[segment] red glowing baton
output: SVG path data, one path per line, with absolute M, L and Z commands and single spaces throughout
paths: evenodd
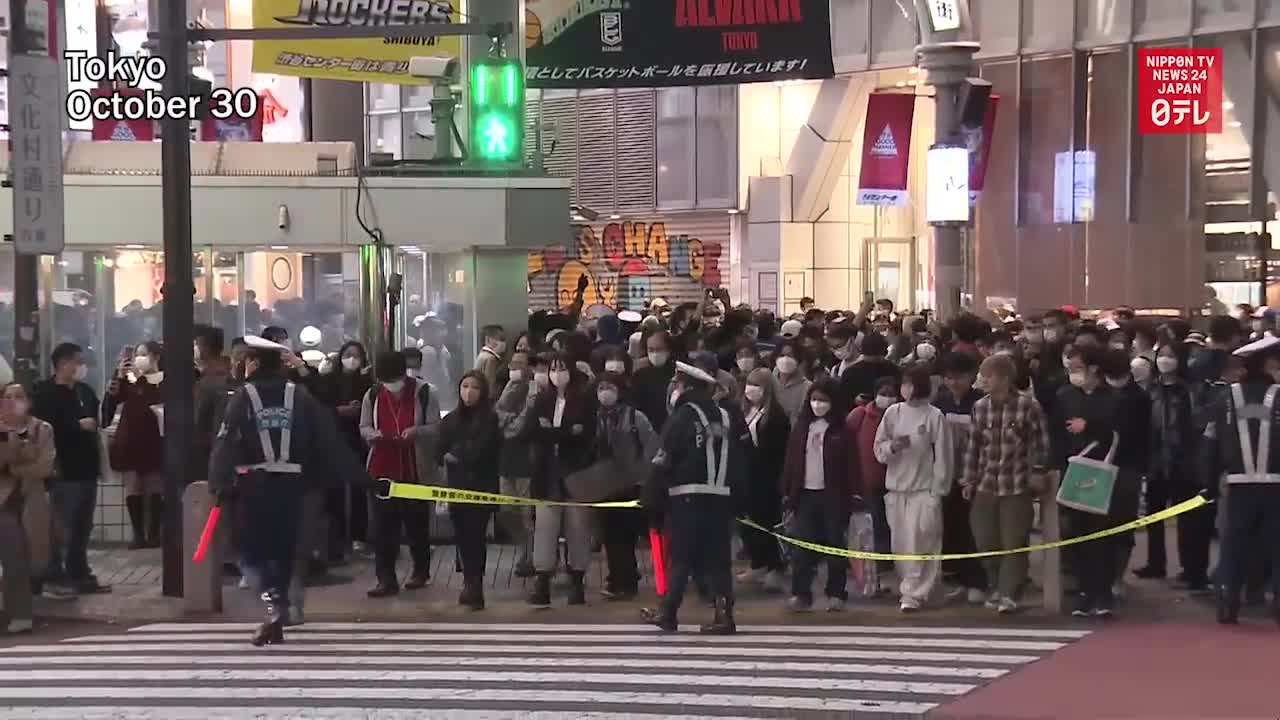
M 658 595 L 665 595 L 667 587 L 665 568 L 665 556 L 663 538 L 660 530 L 650 528 L 649 535 L 651 550 L 651 555 L 655 576 L 655 587 Z
M 196 563 L 202 562 L 206 554 L 208 547 L 213 539 L 221 511 L 220 505 L 214 505 L 210 510 L 199 540 L 198 545 L 193 555 L 192 561 Z

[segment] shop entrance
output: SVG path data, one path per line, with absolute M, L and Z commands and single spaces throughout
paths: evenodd
M 912 238 L 866 238 L 864 242 L 863 279 L 864 287 L 874 293 L 876 299 L 886 298 L 893 301 L 895 308 L 906 309 L 915 309 L 919 279 L 916 239 Z

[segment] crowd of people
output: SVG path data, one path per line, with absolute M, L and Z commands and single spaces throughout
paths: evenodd
M 1234 623 L 1242 602 L 1264 602 L 1266 585 L 1280 592 L 1280 463 L 1269 456 L 1274 385 L 1280 384 L 1280 350 L 1275 313 L 1244 307 L 1210 318 L 1138 317 L 1127 307 L 1084 316 L 1070 306 L 1024 317 L 1010 310 L 939 320 L 869 299 L 858 311 L 820 311 L 809 299 L 789 318 L 731 303 L 725 291 L 711 290 L 703 302 L 583 317 L 579 301 L 562 312 L 536 312 L 512 342 L 503 327 L 485 326 L 473 369 L 457 375 L 432 344 L 371 355 L 355 340 L 317 361 L 295 353 L 287 331 L 275 326 L 225 349 L 221 330 L 198 328 L 193 478 L 212 477 L 227 405 L 247 378 L 276 372 L 323 414 L 323 429 L 357 466 L 338 461 L 300 465 L 307 501 L 296 524 L 272 527 L 298 538 L 287 553 L 314 574 L 368 547 L 375 557 L 375 599 L 430 584 L 433 508 L 417 500 L 380 497 L 369 479 L 467 489 L 571 504 L 503 505 L 454 504 L 447 510 L 465 583 L 459 604 L 481 609 L 489 527 L 520 549 L 515 574 L 530 579 L 528 603 L 549 608 L 556 572 L 567 573 L 567 605 L 587 603 L 584 575 L 598 550 L 608 566 L 603 598 L 626 602 L 639 594 L 638 542 L 648 528 L 679 524 L 678 494 L 729 495 L 735 516 L 809 543 L 909 556 L 1012 550 L 1029 545 L 1036 506 L 1075 456 L 1104 460 L 1119 469 L 1105 513 L 1062 508 L 1064 536 L 1083 535 L 1123 524 L 1199 494 L 1229 499 L 1222 524 L 1213 504 L 1177 516 L 1178 569 L 1170 566 L 1162 524 L 1148 526 L 1145 563 L 1132 574 L 1142 581 L 1174 580 L 1189 592 L 1218 592 L 1219 620 Z M 8 385 L 0 405 L 0 535 L 10 631 L 29 629 L 30 590 L 64 594 L 104 592 L 85 561 L 99 474 L 99 428 L 109 429 L 108 463 L 123 474 L 135 548 L 159 542 L 162 505 L 163 351 L 156 343 L 126 349 L 101 403 L 84 381 L 83 349 L 66 343 L 52 353 L 52 375 L 31 391 Z M 860 563 L 787 545 L 763 530 L 739 525 L 743 562 L 735 584 L 780 594 L 791 612 L 811 611 L 821 565 L 825 610 L 841 611 L 854 595 L 893 596 L 906 614 L 950 601 L 980 604 L 1001 615 L 1017 612 L 1029 582 L 1028 554 L 1013 553 L 977 560 Z M 1067 565 L 1078 591 L 1076 617 L 1108 618 L 1129 581 L 1134 534 L 1122 533 L 1070 546 Z M 27 581 L 21 536 L 23 507 L 45 484 L 63 531 L 48 573 Z M 717 629 L 732 628 L 732 582 L 720 578 L 717 564 L 679 566 L 717 608 Z M 247 582 L 268 583 L 243 538 L 256 534 L 251 512 L 232 523 L 231 550 Z M 254 351 L 253 340 L 281 349 L 279 368 Z M 1218 566 L 1210 569 L 1210 547 L 1216 533 L 1225 540 Z M 641 507 L 592 508 L 587 503 L 641 499 Z M 672 608 L 648 616 L 664 628 L 675 623 Z M 410 571 L 397 576 L 401 545 L 409 545 Z M 290 622 L 301 622 L 300 597 L 290 607 L 281 595 Z M 680 480 L 683 462 L 697 467 L 697 480 Z M 671 458 L 683 444 L 698 452 Z

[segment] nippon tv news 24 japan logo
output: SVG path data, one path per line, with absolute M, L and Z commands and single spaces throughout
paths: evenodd
M 1143 134 L 1221 134 L 1223 126 L 1223 91 L 1222 68 L 1223 52 L 1221 48 L 1162 48 L 1158 49 L 1138 49 L 1137 72 L 1138 131 Z

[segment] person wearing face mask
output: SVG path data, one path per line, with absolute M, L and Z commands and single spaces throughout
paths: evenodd
M 533 411 L 534 468 L 531 495 L 539 500 L 574 500 L 565 481 L 567 476 L 585 469 L 592 463 L 597 419 L 597 401 L 585 376 L 576 369 L 572 356 L 562 353 L 555 357 L 549 368 L 550 388 L 539 392 Z M 592 517 L 590 508 L 540 505 L 535 512 L 534 562 L 537 574 L 527 602 L 534 607 L 545 608 L 551 605 L 550 587 L 559 559 L 559 538 L 563 535 L 566 542 L 568 570 L 572 582 L 567 603 L 574 605 L 585 604 L 584 575 L 590 564 L 590 540 Z
M 805 354 L 802 346 L 795 338 L 785 340 L 779 345 L 778 354 L 775 360 L 774 378 L 777 392 L 777 400 L 792 421 L 799 417 L 805 403 L 811 383 L 803 372 Z
M 626 393 L 626 377 L 620 374 L 607 373 L 596 379 L 595 388 L 598 408 L 595 438 L 595 461 L 583 471 L 566 479 L 572 494 L 585 500 L 607 502 L 637 500 L 657 446 L 657 435 L 646 417 L 622 400 Z M 629 600 L 637 595 L 640 577 L 636 559 L 636 541 L 643 527 L 643 511 L 629 508 L 596 509 L 608 569 L 602 594 L 608 600 Z
M 224 335 L 222 329 L 206 325 L 195 327 L 195 342 L 200 373 L 196 386 L 193 411 L 195 423 L 191 468 L 189 477 L 195 480 L 204 480 L 208 465 L 208 458 L 218 429 L 221 425 L 226 405 L 233 390 L 230 372 L 230 362 L 224 352 Z
M 131 548 L 158 547 L 161 542 L 161 523 L 163 516 L 163 449 L 160 414 L 163 404 L 163 373 L 161 365 L 162 347 L 157 342 L 149 342 L 137 347 L 135 357 L 122 361 L 108 386 L 108 401 L 103 404 L 103 417 L 113 417 L 118 407 L 120 418 L 108 446 L 111 467 L 121 473 L 125 488 L 126 504 L 133 533 Z
M 860 353 L 853 365 L 845 370 L 839 379 L 844 397 L 854 404 L 869 402 L 874 397 L 875 389 L 880 379 L 889 377 L 898 383 L 901 376 L 901 370 L 898 365 L 888 359 L 889 345 L 883 336 L 873 333 L 865 336 L 861 341 Z
M 666 331 L 658 330 L 648 334 L 645 340 L 648 366 L 636 369 L 632 378 L 632 401 L 637 409 L 647 417 L 656 429 L 664 428 L 668 415 L 668 389 L 675 374 L 675 365 L 676 359 L 673 355 L 671 337 Z
M 347 447 L 360 457 L 367 457 L 368 447 L 361 433 L 360 420 L 364 398 L 373 386 L 373 379 L 368 371 L 366 349 L 358 341 L 347 341 L 339 350 L 339 367 L 335 373 L 325 377 L 318 387 L 318 397 L 336 413 L 338 431 Z M 367 493 L 350 485 L 344 478 L 335 476 L 333 486 L 326 492 L 325 507 L 329 530 L 328 561 L 343 562 L 352 551 L 353 543 L 363 544 L 369 541 L 369 505 Z
M 245 567 L 252 573 L 266 607 L 267 617 L 250 638 L 254 646 L 283 643 L 283 628 L 290 622 L 291 588 L 298 552 L 299 529 L 304 499 L 318 468 L 365 488 L 372 485 L 359 459 L 338 438 L 331 413 L 302 386 L 287 379 L 288 371 L 283 358 L 289 349 L 257 336 L 246 337 L 245 381 L 228 402 L 223 423 L 216 438 L 208 469 L 210 488 L 221 504 L 232 496 L 242 517 L 242 550 Z
M 593 353 L 594 360 L 592 364 L 595 375 L 612 374 L 624 376 L 630 376 L 630 359 L 626 352 L 621 346 L 613 345 L 599 345 Z
M 91 387 L 85 381 L 86 371 L 81 348 L 75 344 L 65 343 L 54 348 L 52 355 L 53 377 L 35 384 L 32 395 L 31 415 L 47 423 L 52 431 L 52 440 L 57 451 L 57 472 L 48 483 L 50 503 L 64 530 L 65 541 L 61 548 L 55 547 L 53 560 L 46 577 L 54 594 L 68 592 L 91 593 L 103 590 L 88 564 L 87 549 L 93 526 L 100 470 L 100 453 L 98 437 L 99 400 Z
M 731 373 L 740 388 L 745 386 L 748 376 L 757 369 L 763 369 L 760 358 L 753 343 L 744 340 L 735 353 L 734 368 Z M 737 400 L 742 401 L 741 397 Z
M 506 334 L 501 325 L 487 325 L 482 330 L 483 344 L 476 358 L 473 366 L 475 370 L 481 373 L 490 383 L 490 396 L 496 398 L 499 394 L 498 380 L 504 361 L 503 357 L 506 347 Z
M 503 439 L 499 467 L 499 491 L 502 495 L 529 498 L 533 471 L 531 420 L 535 401 L 540 391 L 550 385 L 548 373 L 549 363 L 546 358 L 531 358 L 529 352 L 516 349 L 509 362 L 508 381 L 495 406 Z M 502 523 L 508 535 L 519 548 L 513 574 L 521 578 L 532 577 L 535 573 L 532 557 L 534 538 L 534 508 L 530 506 L 504 506 L 497 509 L 498 521 Z
M 954 458 L 951 435 L 942 412 L 929 403 L 931 378 L 927 368 L 914 366 L 905 371 L 900 391 L 904 401 L 888 408 L 877 431 L 874 454 L 886 467 L 886 509 L 891 532 L 894 552 L 900 554 L 935 554 L 941 551 L 943 536 L 942 502 L 950 490 Z M 930 601 L 940 579 L 940 561 L 898 560 L 896 564 L 900 581 L 900 610 L 905 613 L 917 611 Z
M 1103 460 L 1115 441 L 1118 395 L 1105 381 L 1103 366 L 1105 355 L 1101 347 L 1071 347 L 1067 353 L 1067 367 L 1069 385 L 1060 389 L 1050 421 L 1054 466 L 1065 474 L 1069 458 L 1082 453 L 1092 445 L 1091 459 Z M 1118 553 L 1115 542 L 1109 537 L 1073 545 L 1081 594 L 1080 602 L 1073 612 L 1074 616 L 1107 618 L 1112 615 L 1114 603 L 1113 584 Z M 1112 526 L 1106 516 L 1068 509 L 1062 511 L 1072 536 L 1085 535 Z
M 884 378 L 879 381 L 872 401 L 859 406 L 850 413 L 846 423 L 855 440 L 859 466 L 857 494 L 861 496 L 872 521 L 874 543 L 873 552 L 886 554 L 892 552 L 891 533 L 886 512 L 886 466 L 875 456 L 875 437 L 886 410 L 900 400 L 898 383 L 890 378 Z M 875 561 L 881 574 L 893 571 L 893 564 L 889 561 Z M 887 587 L 877 587 L 877 593 L 892 591 Z
M 11 382 L 0 391 L 0 566 L 3 570 L 3 596 L 6 621 L 0 628 L 0 635 L 30 632 L 33 628 L 31 566 L 32 549 L 27 538 L 37 523 L 24 521 L 24 516 L 45 501 L 44 482 L 55 472 L 55 431 L 49 424 L 30 415 L 28 398 L 21 385 Z
M 827 369 L 831 377 L 839 380 L 845 371 L 854 365 L 858 359 L 857 329 L 848 322 L 841 322 L 828 328 L 826 339 L 826 344 L 830 354 L 836 360 Z M 840 398 L 847 406 L 851 404 L 852 398 Z
M 764 528 L 773 528 L 781 522 L 782 516 L 778 480 L 782 477 L 791 425 L 789 417 L 778 403 L 772 374 L 766 368 L 754 368 L 744 378 L 744 420 L 747 431 L 744 443 L 747 450 L 747 489 L 743 492 L 745 516 Z M 750 528 L 743 528 L 742 537 L 750 562 L 750 568 L 737 575 L 738 582 L 762 585 L 769 592 L 782 592 L 785 588 L 785 568 L 776 539 L 772 536 Z
M 1130 373 L 1135 384 L 1146 392 L 1150 392 L 1153 385 L 1156 379 L 1155 374 L 1153 358 L 1143 355 L 1139 355 L 1132 358 L 1129 362 Z
M 1149 471 L 1151 452 L 1151 396 L 1133 381 L 1129 367 L 1130 357 L 1128 348 L 1117 348 L 1106 351 L 1103 368 L 1107 383 L 1117 395 L 1115 425 L 1120 444 L 1114 461 L 1119 469 L 1108 517 L 1112 526 L 1128 523 L 1138 518 L 1143 478 Z M 1127 574 L 1134 541 L 1134 534 L 1130 532 L 1112 537 L 1116 550 L 1115 574 L 1113 580 L 1113 595 L 1120 596 L 1124 593 L 1124 578 Z
M 1053 415 L 1059 390 L 1068 384 L 1063 358 L 1069 345 L 1068 330 L 1070 323 L 1070 317 L 1062 310 L 1052 310 L 1043 317 L 1043 341 L 1031 367 L 1031 381 L 1035 390 L 1036 398 L 1047 415 Z
M 979 365 L 970 355 L 963 353 L 949 353 L 942 364 L 943 385 L 935 395 L 933 403 L 945 416 L 947 429 L 951 433 L 954 456 L 952 467 L 953 479 L 943 505 L 943 554 L 968 554 L 977 550 L 970 522 L 971 503 L 965 498 L 961 484 L 965 456 L 971 435 L 974 406 L 983 396 L 983 392 L 974 388 Z M 988 580 L 982 564 L 977 559 L 950 560 L 943 563 L 944 578 L 955 588 L 947 594 L 949 598 L 963 598 L 972 604 L 983 604 L 987 599 Z
M 790 433 L 782 477 L 782 491 L 795 514 L 792 532 L 800 540 L 839 547 L 846 547 L 846 533 L 855 492 L 857 468 L 854 442 L 845 425 L 846 409 L 837 404 L 839 385 L 831 379 L 824 379 L 810 386 L 805 406 Z M 813 603 L 812 585 L 819 556 L 813 552 L 799 548 L 794 555 L 791 594 L 787 608 L 794 613 L 811 610 Z M 825 593 L 828 611 L 841 611 L 847 601 L 847 558 L 825 555 L 827 565 Z
M 369 477 L 400 483 L 439 485 L 435 463 L 419 464 L 419 446 L 436 437 L 440 420 L 439 406 L 429 385 L 407 375 L 404 356 L 396 351 L 384 351 L 376 358 L 375 371 L 379 384 L 368 391 L 363 399 L 360 421 L 361 434 L 370 447 L 367 463 Z M 430 580 L 430 547 L 429 526 L 433 511 L 430 503 L 401 499 L 382 499 L 374 501 L 375 555 L 376 586 L 368 592 L 369 597 L 378 598 L 398 594 L 400 586 L 396 571 L 402 536 L 407 537 L 413 568 L 404 586 L 408 591 L 426 587 Z M 424 449 L 428 458 L 432 451 Z
M 1155 358 L 1156 376 L 1150 386 L 1152 463 L 1146 484 L 1145 502 L 1148 513 L 1160 512 L 1174 502 L 1188 499 L 1199 492 L 1199 483 L 1195 473 L 1195 436 L 1192 397 L 1184 375 L 1186 351 L 1183 345 L 1165 344 L 1157 352 Z M 1208 529 L 1201 529 L 1206 514 L 1197 510 L 1177 517 L 1178 557 L 1183 566 L 1179 576 L 1191 589 L 1202 590 L 1208 585 L 1208 563 L 1213 517 L 1208 513 Z M 1133 573 L 1138 577 L 1146 579 L 1164 579 L 1167 574 L 1166 529 L 1162 522 L 1147 526 L 1147 564 Z
M 418 379 L 422 376 L 422 366 L 423 358 L 421 350 L 415 347 L 410 347 L 400 350 L 405 359 L 407 377 Z

